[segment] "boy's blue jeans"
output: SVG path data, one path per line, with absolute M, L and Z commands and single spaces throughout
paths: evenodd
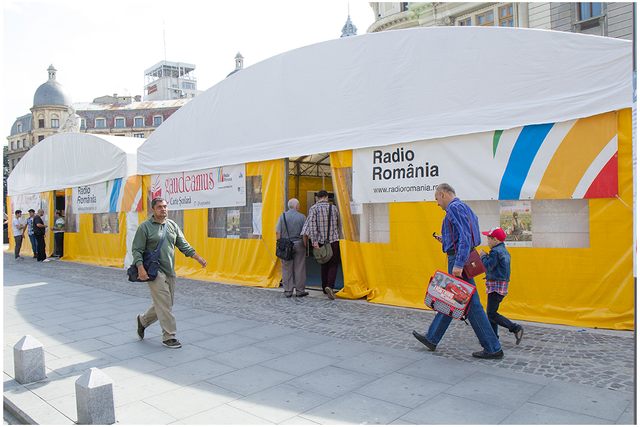
M 506 328 L 513 333 L 518 329 L 518 325 L 514 323 L 507 318 L 503 316 L 498 313 L 499 306 L 502 301 L 504 296 L 496 292 L 492 292 L 487 295 L 487 315 L 493 330 L 497 337 L 499 336 L 498 331 L 498 325 L 502 326 Z
M 481 345 L 486 352 L 492 354 L 501 350 L 500 344 L 493 330 L 478 296 L 477 290 L 473 295 L 469 303 L 468 319 Z M 436 345 L 440 342 L 451 322 L 452 318 L 441 313 L 437 313 L 425 337 L 432 343 Z M 451 275 L 455 260 L 455 255 L 448 255 L 448 271 Z M 463 278 L 463 280 L 475 286 L 474 280 Z

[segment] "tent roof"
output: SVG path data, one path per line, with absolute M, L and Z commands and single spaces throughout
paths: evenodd
M 151 135 L 138 151 L 138 171 L 140 175 L 196 170 L 219 166 L 351 149 L 389 145 L 398 143 L 512 128 L 525 125 L 564 121 L 629 107 L 632 103 L 632 43 L 625 40 L 546 30 L 490 27 L 437 27 L 389 31 L 337 39 L 293 50 L 265 60 L 227 78 L 200 95 L 176 112 Z
M 106 136 L 82 133 L 58 133 L 39 142 L 26 153 L 9 176 L 7 181 L 8 195 L 30 194 L 99 183 L 118 178 L 135 175 L 137 169 L 136 152 L 145 139 L 138 138 Z

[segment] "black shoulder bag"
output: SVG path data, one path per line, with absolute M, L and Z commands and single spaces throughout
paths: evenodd
M 293 260 L 294 255 L 293 250 L 294 246 L 294 242 L 288 238 L 281 237 L 280 239 L 277 239 L 276 246 L 276 256 L 284 260 Z M 283 218 L 288 237 L 290 237 L 286 220 L 286 216 L 283 212 Z
M 160 250 L 164 241 L 166 232 L 167 225 L 165 221 L 161 238 L 155 251 L 143 251 L 143 266 L 146 271 L 149 278 L 148 280 L 141 280 L 138 275 L 138 268 L 134 262 L 127 270 L 128 280 L 132 282 L 139 282 L 154 281 L 157 277 L 159 269 L 159 262 Z

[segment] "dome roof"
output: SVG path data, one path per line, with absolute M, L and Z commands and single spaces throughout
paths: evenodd
M 52 65 L 47 69 L 49 76 L 49 80 L 40 86 L 36 91 L 34 97 L 34 106 L 41 105 L 63 105 L 68 106 L 72 105 L 72 99 L 67 89 L 62 85 L 56 81 L 56 70 Z

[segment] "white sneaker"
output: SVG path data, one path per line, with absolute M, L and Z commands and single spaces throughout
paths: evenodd
M 47 259 L 45 259 L 41 262 L 50 262 L 51 261 L 48 257 Z

